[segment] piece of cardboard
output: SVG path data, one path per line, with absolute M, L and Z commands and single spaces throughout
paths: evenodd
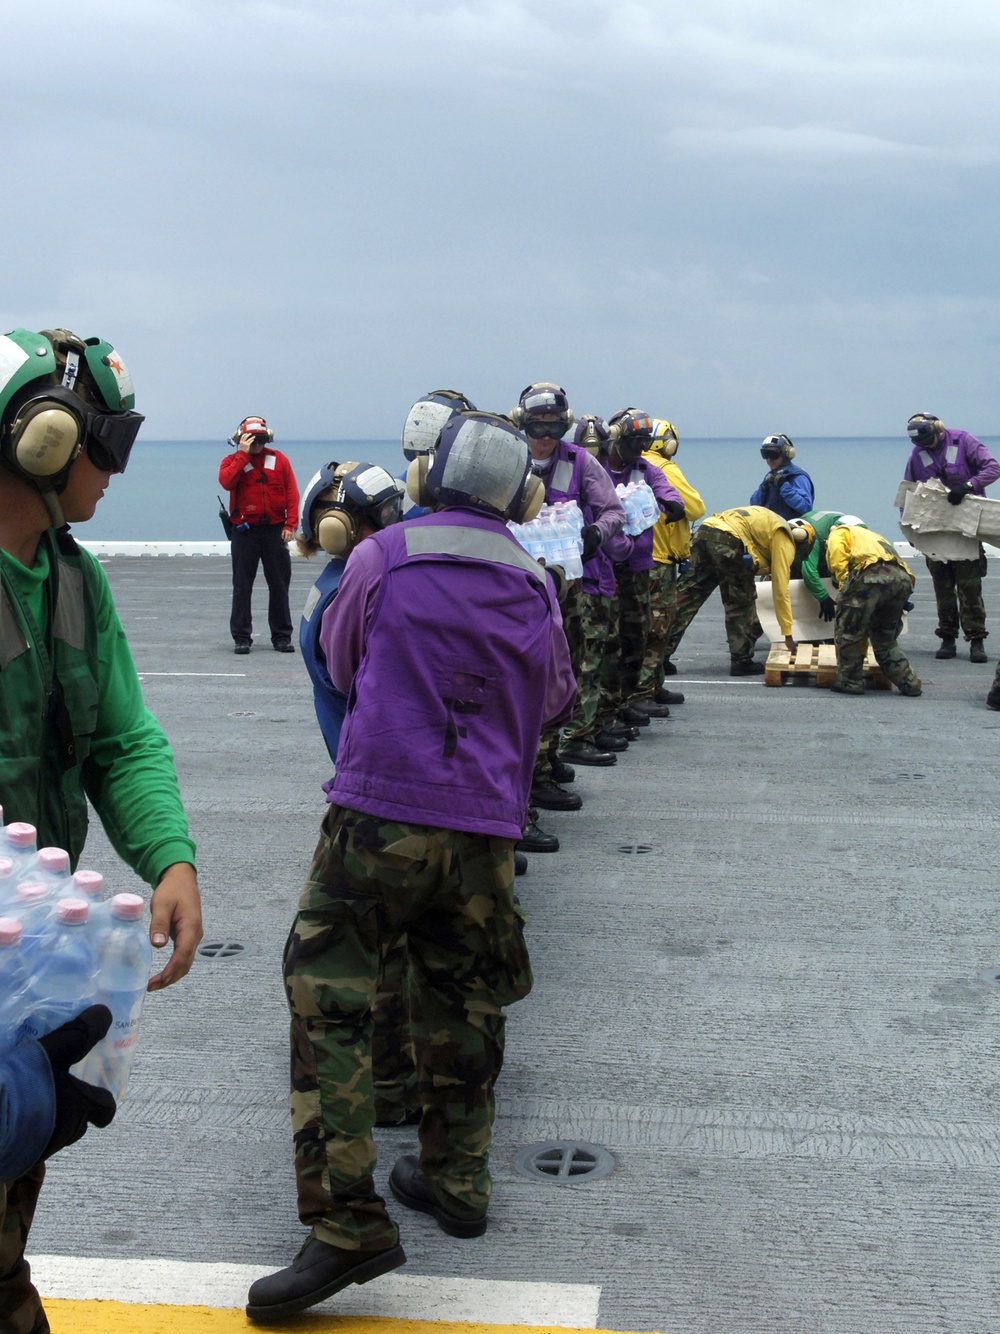
M 947 500 L 947 487 L 937 478 L 922 483 L 902 482 L 895 501 L 903 510 L 899 526 L 909 542 L 924 554 L 938 560 L 971 560 L 978 558 L 980 541 L 990 542 L 1000 538 L 1000 500 L 968 494 L 957 506 Z
M 793 614 L 792 637 L 798 642 L 815 643 L 834 638 L 834 623 L 823 621 L 819 615 L 819 604 L 810 592 L 803 580 L 789 580 L 789 595 Z M 783 635 L 774 612 L 772 584 L 770 580 L 758 580 L 755 585 L 757 596 L 757 614 L 766 635 L 772 643 L 783 640 Z M 822 579 L 823 584 L 835 599 L 837 595 L 832 579 Z M 904 612 L 901 634 L 907 633 L 907 617 Z

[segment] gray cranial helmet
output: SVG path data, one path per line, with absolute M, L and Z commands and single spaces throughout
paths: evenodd
M 498 414 L 473 412 L 454 415 L 443 429 L 426 478 L 426 491 L 433 504 L 472 506 L 508 519 L 517 516 L 521 510 L 530 473 L 530 455 L 527 442 L 507 418 Z
M 402 433 L 402 450 L 405 457 L 411 461 L 418 456 L 432 452 L 443 427 L 456 412 L 475 411 L 474 405 L 460 392 L 451 390 L 438 390 L 430 392 L 412 406 L 407 416 Z

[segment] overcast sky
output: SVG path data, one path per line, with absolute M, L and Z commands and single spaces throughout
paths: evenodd
M 508 410 L 531 379 L 562 382 L 579 413 L 635 405 L 675 421 L 684 435 L 903 435 L 908 414 L 925 409 L 978 434 L 998 434 L 998 220 L 1000 5 L 988 0 L 702 0 L 697 3 L 552 0 L 524 2 L 149 0 L 114 6 L 95 0 L 52 0 L 41 8 L 5 0 L 1 96 L 4 161 L 2 327 L 58 324 L 111 339 L 130 365 L 148 438 L 222 438 L 248 412 L 265 414 L 280 438 L 395 437 L 412 400 L 430 388 L 459 387 L 480 406 Z

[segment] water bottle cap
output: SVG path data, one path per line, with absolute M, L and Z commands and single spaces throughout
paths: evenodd
M 27 880 L 18 884 L 16 891 L 17 898 L 26 902 L 33 902 L 47 896 L 48 888 L 43 882 Z
M 68 871 L 69 865 L 69 855 L 65 850 L 55 847 L 47 847 L 39 850 L 37 855 L 39 866 L 43 869 L 57 874 Z
M 0 917 L 0 945 L 13 945 L 20 941 L 24 929 L 19 919 L 11 917 Z
M 12 873 L 15 865 L 11 859 L 4 857 L 0 857 L 0 879 L 4 878 Z
M 76 898 L 66 898 L 57 903 L 56 912 L 57 920 L 62 923 L 73 924 L 86 923 L 89 911 L 89 905 L 85 900 Z
M 113 897 L 111 904 L 111 912 L 114 917 L 129 920 L 140 920 L 143 914 L 144 902 L 140 895 L 128 893 L 121 893 Z
M 82 869 L 75 872 L 72 878 L 74 887 L 89 897 L 99 898 L 103 890 L 104 880 L 102 874 L 92 870 Z
M 4 827 L 4 836 L 8 844 L 17 847 L 30 847 L 34 845 L 37 835 L 36 827 L 25 822 L 13 822 Z

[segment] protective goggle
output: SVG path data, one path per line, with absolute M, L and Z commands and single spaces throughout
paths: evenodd
M 760 452 L 763 459 L 770 461 L 782 458 L 783 451 L 780 448 L 770 447 L 762 447 Z
M 85 407 L 82 413 L 86 430 L 85 443 L 88 456 L 98 470 L 116 473 L 124 472 L 145 415 L 126 409 L 116 413 L 107 413 Z
M 564 417 L 554 421 L 530 420 L 524 425 L 524 433 L 529 439 L 538 440 L 545 438 L 561 439 L 567 429 Z
M 619 437 L 618 444 L 620 450 L 626 450 L 639 454 L 651 448 L 653 441 L 651 433 L 643 431 L 628 431 Z
M 909 437 L 916 443 L 925 443 L 931 441 L 935 436 L 935 427 L 933 423 L 925 419 L 909 422 L 907 429 Z
M 399 522 L 402 517 L 402 511 L 403 497 L 398 494 L 383 501 L 369 511 L 373 525 L 380 530 Z

